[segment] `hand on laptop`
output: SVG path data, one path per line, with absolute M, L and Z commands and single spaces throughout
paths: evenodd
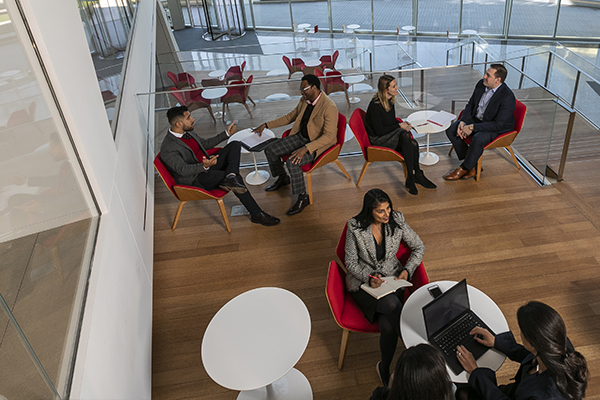
M 470 335 L 474 335 L 474 339 L 481 344 L 488 347 L 493 348 L 495 343 L 495 336 L 486 329 L 480 327 L 476 327 L 471 330 Z
M 457 358 L 460 363 L 467 372 L 470 373 L 478 367 L 475 359 L 471 352 L 462 345 L 458 345 L 457 348 Z

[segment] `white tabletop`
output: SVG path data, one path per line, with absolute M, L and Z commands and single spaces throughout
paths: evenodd
M 316 59 L 313 59 L 305 61 L 305 66 L 312 67 L 316 67 L 320 65 L 321 63 L 321 61 Z
M 450 281 L 439 281 L 427 284 L 413 292 L 405 303 L 402 311 L 400 325 L 403 342 L 407 348 L 422 343 L 428 343 L 422 310 L 423 306 L 430 302 L 432 298 L 427 288 L 432 285 L 437 284 L 443 292 L 458 282 Z M 473 287 L 467 284 L 470 304 L 471 309 L 497 334 L 508 331 L 509 327 L 502 312 L 495 302 L 484 293 Z M 478 366 L 490 368 L 495 371 L 502 365 L 505 359 L 505 355 L 499 352 L 494 349 L 490 349 L 480 357 L 477 361 Z M 467 377 L 465 371 L 456 376 L 451 369 L 447 367 L 448 372 L 453 382 L 467 382 Z
M 462 31 L 462 34 L 469 35 L 474 35 L 478 33 L 476 30 L 471 29 L 467 29 Z
M 224 70 L 217 70 L 210 72 L 208 75 L 211 77 L 220 77 L 224 75 L 225 75 L 226 71 Z
M 223 306 L 212 319 L 205 332 L 201 348 L 203 364 L 209 376 L 221 386 L 234 390 L 253 390 L 269 385 L 288 373 L 301 357 L 309 341 L 311 326 L 310 316 L 305 305 L 297 295 L 280 288 L 267 287 L 250 290 L 236 297 Z
M 289 95 L 285 93 L 274 93 L 265 97 L 265 100 L 271 101 L 282 100 L 286 100 L 290 98 L 290 95 Z
M 252 128 L 246 128 L 235 133 L 234 135 L 230 136 L 227 143 L 234 141 L 241 141 L 250 136 L 253 135 Z M 275 137 L 275 135 L 270 129 L 266 128 L 262 131 L 262 136 L 263 136 L 269 139 Z M 242 147 L 241 152 L 244 153 L 249 153 L 249 151 Z
M 407 25 L 402 27 L 402 30 L 410 32 L 411 31 L 416 29 L 416 27 L 415 26 Z
M 360 25 L 358 24 L 351 24 L 347 25 L 347 28 L 350 29 L 354 30 L 360 28 Z
M 207 99 L 215 99 L 219 98 L 223 96 L 227 93 L 227 88 L 207 88 L 209 89 L 204 89 L 201 96 Z
M 427 120 L 437 113 L 439 111 L 431 110 L 425 110 L 421 111 L 418 111 L 411 114 L 405 119 L 414 127 L 421 124 L 427 123 Z M 433 124 L 430 124 L 434 130 L 433 134 L 447 130 L 451 124 L 451 122 L 448 122 L 442 126 L 437 125 Z M 426 134 L 419 134 L 418 137 Z
M 311 27 L 311 24 L 307 23 L 301 23 L 303 24 L 299 24 L 298 27 L 300 29 L 307 29 Z
M 348 76 L 343 76 L 342 79 L 345 82 L 349 84 L 354 84 L 362 81 L 366 78 L 365 77 L 364 75 L 352 75 Z

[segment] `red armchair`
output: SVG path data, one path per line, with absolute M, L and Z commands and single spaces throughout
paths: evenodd
M 253 80 L 253 75 L 250 75 L 246 81 L 237 81 L 231 82 L 232 86 L 228 87 L 228 91 L 221 99 L 223 106 L 223 123 L 225 116 L 225 109 L 226 104 L 229 111 L 228 103 L 239 103 L 243 104 L 251 118 L 253 117 L 247 104 L 246 105 L 247 99 L 251 101 L 254 106 L 255 104 L 249 95 L 250 84 Z M 242 84 L 246 83 L 246 85 Z
M 339 55 L 339 51 L 337 50 L 332 54 L 334 55 L 325 55 L 320 57 L 321 65 L 320 65 L 323 69 L 328 68 L 334 70 L 335 70 L 335 64 L 337 59 Z
M 290 79 L 293 73 L 300 71 L 303 71 L 305 65 L 302 59 L 298 58 L 293 58 L 291 62 L 287 56 L 282 56 L 282 59 L 288 70 L 289 74 L 288 79 Z
M 195 80 L 193 76 L 186 72 L 180 73 L 176 75 L 172 72 L 168 71 L 167 73 L 168 77 L 172 80 L 174 85 L 178 89 L 189 86 L 192 87 L 196 87 Z
M 180 104 L 187 107 L 190 113 L 195 110 L 201 108 L 207 108 L 210 115 L 214 122 L 216 122 L 210 103 L 211 103 L 210 99 L 206 99 L 202 97 L 202 91 L 201 89 L 190 91 L 183 92 L 179 91 L 175 87 L 171 87 L 171 93 L 176 99 Z
M 226 73 L 224 77 L 224 82 L 228 82 L 232 80 L 243 80 L 243 72 L 245 68 L 246 64 L 245 60 L 241 65 L 242 66 L 234 66 L 229 68 Z

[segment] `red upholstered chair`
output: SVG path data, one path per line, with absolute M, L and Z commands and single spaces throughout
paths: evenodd
M 302 170 L 307 173 L 307 187 L 310 205 L 313 204 L 312 179 L 312 172 L 316 169 L 325 165 L 331 162 L 335 162 L 348 180 L 351 180 L 350 176 L 340 162 L 338 158 L 345 139 L 346 118 L 341 114 L 338 115 L 337 137 L 336 144 L 325 151 L 315 160 L 311 163 L 302 166 Z M 284 137 L 288 136 L 291 130 L 288 130 L 281 136 Z M 286 161 L 288 157 L 283 157 L 284 161 Z
M 506 148 L 510 153 L 517 169 L 521 169 L 517 161 L 511 146 L 522 128 L 527 110 L 526 106 L 517 99 L 515 102 L 515 109 L 513 116 L 515 121 L 514 130 L 500 135 L 493 140 L 484 147 L 484 150 L 502 147 Z M 483 153 L 477 163 L 476 181 L 480 181 Z M 469 136 L 464 140 L 469 146 L 473 138 Z M 459 115 L 458 119 L 460 119 L 464 110 Z M 449 154 L 450 155 L 453 149 L 452 145 Z
M 227 231 L 231 232 L 226 210 L 222 199 L 228 192 L 220 189 L 208 190 L 192 186 L 180 185 L 175 184 L 175 180 L 160 158 L 160 152 L 154 160 L 155 167 L 165 184 L 176 198 L 180 201 L 172 226 L 173 231 L 175 229 L 184 204 L 189 201 L 204 200 L 216 200 L 219 206 Z M 214 148 L 207 151 L 210 155 L 221 149 Z
M 337 50 L 332 54 L 334 55 L 325 55 L 320 57 L 321 65 L 320 65 L 323 69 L 328 68 L 334 70 L 335 70 L 335 64 L 337 59 L 339 55 L 339 51 Z
M 407 288 L 405 292 L 404 300 L 406 301 L 411 294 L 420 287 L 429 283 L 429 279 L 425 270 L 423 263 L 421 263 L 414 272 L 410 282 L 414 285 Z M 336 249 L 336 253 L 342 264 L 345 268 L 345 249 L 347 229 L 347 223 L 344 228 Z M 403 240 L 396 254 L 402 265 L 405 265 L 411 255 L 412 251 L 406 244 Z
M 254 101 L 250 98 L 249 94 L 250 84 L 253 80 L 253 75 L 250 75 L 246 81 L 237 81 L 231 82 L 231 86 L 227 88 L 228 90 L 226 94 L 221 98 L 223 105 L 223 123 L 225 116 L 225 111 L 224 109 L 227 104 L 228 111 L 229 109 L 228 103 L 240 103 L 244 105 L 251 118 L 253 117 L 246 103 L 248 99 L 255 105 Z M 248 85 L 244 85 L 245 82 Z
M 300 58 L 294 58 L 291 62 L 290 59 L 286 56 L 282 56 L 282 59 L 288 70 L 289 74 L 288 79 L 290 79 L 293 73 L 300 71 L 304 71 L 303 70 L 305 66 L 304 63 Z
M 346 97 L 347 102 L 349 107 L 351 106 L 350 103 L 347 89 L 349 88 L 349 85 L 343 81 L 341 77 L 343 75 L 338 71 L 326 71 L 325 88 L 326 94 L 330 95 L 328 94 L 335 92 L 344 92 Z
M 338 363 L 338 368 L 342 369 L 348 342 L 350 332 L 379 333 L 379 326 L 377 322 L 370 324 L 352 298 L 346 289 L 345 278 L 346 274 L 342 268 L 334 261 L 330 261 L 326 286 L 326 295 L 331 311 L 336 322 L 343 330 L 340 352 Z
M 398 161 L 402 166 L 404 174 L 404 180 L 407 177 L 406 166 L 403 155 L 396 151 L 388 148 L 371 145 L 365 128 L 365 120 L 366 112 L 359 108 L 358 107 L 353 113 L 350 119 L 349 125 L 361 148 L 365 162 L 356 185 L 358 188 L 366 172 L 368 166 L 373 162 L 388 161 Z
M 201 84 L 204 88 L 205 87 L 222 86 L 225 85 L 225 81 L 223 81 L 217 78 L 207 78 L 201 80 Z
M 177 89 L 181 89 L 181 88 L 189 86 L 192 87 L 196 87 L 195 85 L 195 81 L 194 77 L 186 72 L 180 73 L 176 75 L 172 72 L 168 71 L 167 74 L 169 78 L 173 81 L 173 83 Z
M 178 91 L 175 87 L 171 87 L 171 93 L 176 99 L 180 104 L 187 107 L 190 113 L 195 110 L 201 108 L 207 108 L 210 115 L 214 122 L 216 122 L 210 103 L 211 103 L 210 99 L 206 99 L 202 97 L 202 90 L 200 89 L 189 91 L 184 92 Z
M 246 61 L 244 61 L 241 66 L 234 66 L 229 68 L 224 77 L 224 81 L 227 82 L 234 80 L 243 80 L 243 71 L 246 65 Z

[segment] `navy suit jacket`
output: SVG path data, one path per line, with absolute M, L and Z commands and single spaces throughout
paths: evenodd
M 461 120 L 468 124 L 474 124 L 474 132 L 489 132 L 497 135 L 514 130 L 514 122 L 515 98 L 513 93 L 504 82 L 501 84 L 489 101 L 481 122 L 476 122 L 475 119 L 479 102 L 486 89 L 482 79 L 477 84 L 471 97 L 465 108 Z

